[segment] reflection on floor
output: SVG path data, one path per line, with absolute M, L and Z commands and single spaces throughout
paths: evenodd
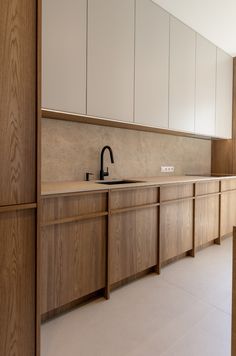
M 42 356 L 200 356 L 230 356 L 231 312 L 231 287 L 232 239 L 226 239 L 221 246 L 214 245 L 198 253 L 194 259 L 189 257 L 168 266 L 162 270 L 161 277 L 153 274 L 139 280 L 112 292 L 110 301 L 99 299 L 42 325 Z

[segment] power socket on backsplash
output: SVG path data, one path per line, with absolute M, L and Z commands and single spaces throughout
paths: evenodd
M 175 167 L 173 166 L 161 166 L 161 173 L 173 173 L 175 171 Z

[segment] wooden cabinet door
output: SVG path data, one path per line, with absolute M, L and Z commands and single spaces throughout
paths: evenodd
M 216 83 L 217 81 L 216 90 L 216 136 L 222 138 L 232 138 L 232 115 L 233 79 L 233 58 L 220 49 L 217 49 L 217 76 Z
M 51 0 L 43 0 L 43 14 L 42 43 L 43 47 L 42 56 L 42 104 L 43 108 L 76 113 L 81 114 L 86 114 L 86 60 L 87 4 L 87 0 L 69 0 L 65 1 Z
M 207 40 L 201 36 L 197 34 L 196 47 L 196 98 L 195 128 L 195 132 L 200 134 L 214 136 L 215 134 L 215 121 L 216 91 L 216 52 L 217 50 L 215 46 Z
M 136 33 L 135 56 L 135 122 L 146 125 L 150 125 L 159 127 L 168 128 L 168 95 L 169 73 L 169 21 L 170 17 L 168 13 L 150 0 L 136 0 Z
M 177 19 L 171 16 L 170 29 L 170 74 L 169 103 L 170 107 L 169 116 L 169 128 L 177 130 L 194 132 L 194 124 L 195 92 L 195 65 L 196 33 Z
M 223 236 L 231 233 L 232 235 L 233 230 L 233 226 L 235 226 L 236 224 L 236 208 L 235 210 L 236 202 L 236 191 L 231 191 L 233 192 L 226 192 L 222 193 L 221 200 L 221 236 Z
M 35 222 L 36 220 L 35 211 L 31 210 L 24 210 L 24 211 L 0 213 L 0 309 L 0 355 L 5 356 L 31 356 L 35 355 L 35 325 L 36 321 L 35 308 L 35 264 L 36 258 L 35 254 L 36 248 L 36 229 Z
M 1 1 L 0 22 L 0 136 L 0 206 L 17 204 L 35 202 L 36 198 L 36 111 L 36 92 L 37 80 L 36 58 L 37 50 L 36 34 L 37 18 L 37 1 L 22 1 L 16 0 L 14 1 Z
M 219 196 L 207 196 L 205 197 L 197 198 L 195 204 L 195 245 L 200 246 L 205 244 L 218 238 L 219 236 Z
M 88 0 L 88 59 L 87 114 L 99 117 L 133 122 L 134 74 L 134 0 Z
M 107 226 L 106 217 L 92 219 L 69 223 L 64 223 L 56 225 L 42 227 L 41 240 L 41 313 L 43 314 L 57 308 L 67 304 L 89 294 L 105 287 L 105 272 L 106 250 L 106 236 Z
M 161 206 L 160 217 L 160 239 L 161 257 L 161 261 L 164 262 L 172 258 L 180 255 L 184 253 L 193 249 L 193 200 L 181 200 L 183 201 L 170 202 Z
M 158 227 L 158 216 L 157 207 L 143 209 L 119 213 L 112 215 L 110 219 L 110 225 L 109 229 L 110 233 L 110 283 L 112 284 L 134 275 L 151 267 L 157 265 L 157 249 Z

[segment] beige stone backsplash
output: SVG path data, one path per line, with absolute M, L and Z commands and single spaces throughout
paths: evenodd
M 175 165 L 175 175 L 183 175 L 187 173 L 196 174 L 208 174 L 211 170 L 211 141 L 207 140 L 147 132 L 93 125 L 58 120 L 46 119 L 42 119 L 42 181 L 47 181 L 84 180 L 85 172 L 91 172 L 95 173 L 95 178 L 99 178 L 100 162 L 100 154 L 101 150 L 104 145 L 111 145 L 114 154 L 115 164 L 111 165 L 108 151 L 105 155 L 105 162 L 104 167 L 109 166 L 110 178 L 119 177 L 129 178 L 132 177 L 150 177 L 164 175 L 160 173 L 160 165 Z

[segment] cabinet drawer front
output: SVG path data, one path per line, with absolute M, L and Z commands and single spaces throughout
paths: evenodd
M 182 185 L 177 185 L 161 187 L 160 190 L 160 198 L 162 202 L 166 201 L 179 199 L 184 198 L 193 197 L 193 184 L 184 184 L 186 185 L 180 184 Z
M 41 235 L 41 310 L 42 314 L 67 304 L 93 292 L 105 287 L 105 272 L 106 230 L 106 218 L 103 217 L 74 223 L 43 227 Z
M 52 198 L 46 198 L 42 200 L 42 223 L 48 222 L 61 219 L 66 218 L 88 214 L 98 213 L 107 211 L 107 193 L 94 193 L 92 194 L 84 194 L 73 196 L 67 196 Z
M 222 180 L 221 186 L 222 186 L 221 190 L 224 191 L 236 189 L 236 179 L 224 179 L 226 180 Z
M 111 209 L 118 209 L 138 206 L 150 204 L 154 204 L 158 202 L 158 188 L 152 188 L 154 187 L 150 188 L 142 188 L 127 190 L 115 190 L 111 192 Z
M 211 182 L 202 182 L 196 183 L 196 195 L 204 195 L 214 193 L 218 193 L 219 191 L 219 181 L 213 181 Z

